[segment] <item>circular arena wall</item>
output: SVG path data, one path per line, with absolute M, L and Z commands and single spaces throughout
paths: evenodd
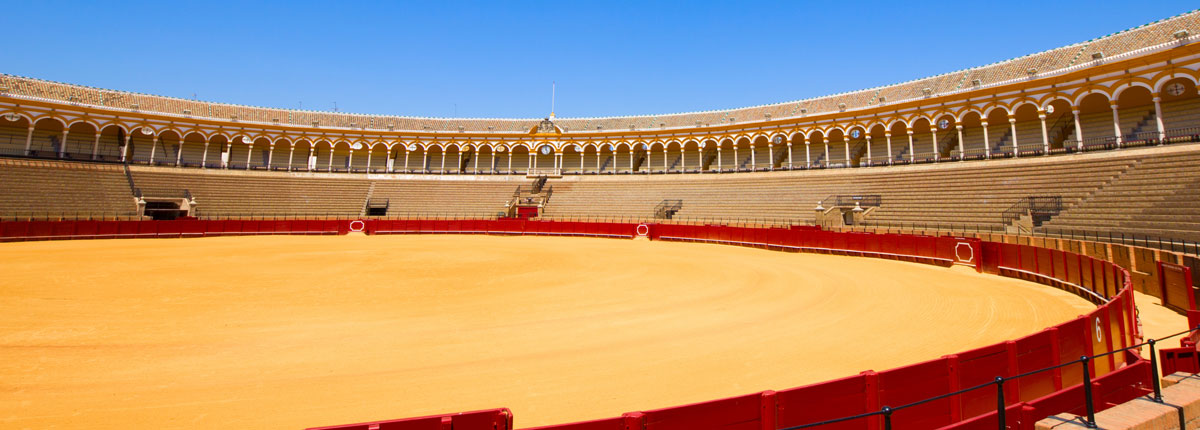
M 46 315 L 25 315 L 24 321 L 106 320 L 106 311 L 124 316 L 107 324 L 16 332 L 30 341 L 57 339 L 67 352 L 44 354 L 52 361 L 29 365 L 81 374 L 59 383 L 64 391 L 98 386 L 135 393 L 148 405 L 115 411 L 102 422 L 119 422 L 121 414 L 155 413 L 154 398 L 196 381 L 231 380 L 208 388 L 218 403 L 197 405 L 180 398 L 173 407 L 220 411 L 249 399 L 256 422 L 287 404 L 329 418 L 337 408 L 385 397 L 359 413 L 381 418 L 396 413 L 396 398 L 420 398 L 441 373 L 462 372 L 497 395 L 612 406 L 641 392 L 676 389 L 673 377 L 700 384 L 676 400 L 664 396 L 639 407 L 666 407 L 597 421 L 594 428 L 628 422 L 661 423 L 660 428 L 685 428 L 690 423 L 750 419 L 762 428 L 782 428 L 911 401 L 1089 355 L 1118 350 L 1138 341 L 1127 272 L 1109 263 L 1072 253 L 959 238 L 822 232 L 815 229 L 760 229 L 735 227 L 503 221 L 364 221 L 367 233 L 470 233 L 627 237 L 643 234 L 658 241 L 699 241 L 811 253 L 861 255 L 958 267 L 950 272 L 933 272 L 906 263 L 692 245 L 595 241 L 609 249 L 582 255 L 555 250 L 593 243 L 536 242 L 503 256 L 521 261 L 511 275 L 495 269 L 505 239 L 479 247 L 458 236 L 431 241 L 388 241 L 385 249 L 371 250 L 373 238 L 303 243 L 306 238 L 275 238 L 246 243 L 234 238 L 200 242 L 76 242 L 85 253 L 105 252 L 100 265 L 73 254 L 36 249 L 56 242 L 3 249 L 23 255 L 3 259 L 39 267 L 66 261 L 89 266 L 74 283 L 137 282 L 104 293 L 115 307 L 60 304 L 70 291 L 33 299 Z M 233 221 L 0 223 L 6 238 L 165 237 L 349 232 L 348 221 Z M 1075 404 L 1070 387 L 1081 382 L 1078 364 L 1007 383 L 1007 405 L 1030 414 L 1057 413 L 1052 405 Z M 924 427 L 986 418 L 995 408 L 994 392 L 960 394 L 930 407 L 897 412 L 895 422 Z M 1089 370 L 1109 402 L 1146 383 L 1148 363 L 1133 353 L 1118 353 L 1093 361 Z M 871 353 L 888 358 L 872 366 L 893 366 L 941 355 L 937 360 L 826 382 L 679 407 L 669 405 L 764 388 L 758 380 L 800 385 L 841 373 Z M 369 372 L 360 392 L 335 380 L 347 363 L 386 363 L 415 360 L 411 369 Z M 178 367 L 204 369 L 205 356 L 235 361 L 244 355 L 299 367 L 299 376 L 282 367 L 240 376 L 244 366 L 228 364 L 185 374 Z M 1056 291 L 974 273 L 972 269 L 1053 284 L 1102 305 L 1083 316 L 1077 299 L 1037 302 Z M 485 270 L 490 280 L 459 291 L 428 276 L 439 270 Z M 490 374 L 490 362 L 531 356 L 573 356 L 557 366 L 537 359 L 523 374 Z M 274 303 L 297 305 L 293 300 L 342 308 L 343 312 L 312 321 Z M 928 318 L 938 331 L 894 335 L 859 318 L 888 318 L 887 330 Z M 305 360 L 313 332 L 339 352 L 315 365 Z M 387 327 L 405 334 L 397 337 L 452 345 L 446 350 L 357 332 Z M 122 331 L 131 335 L 112 349 L 70 341 Z M 574 398 L 578 388 L 627 380 L 600 398 Z M 192 342 L 163 343 L 154 336 L 183 330 L 209 346 L 198 350 Z M 443 241 L 456 251 L 440 259 L 403 246 L 428 246 Z M 399 295 L 382 287 L 407 277 L 423 287 Z M 238 260 L 245 246 L 271 245 L 287 249 Z M 551 315 L 564 332 L 547 335 L 537 326 L 538 315 Z M 306 399 L 289 399 L 269 388 L 272 380 L 301 384 L 286 390 Z M 112 388 L 140 372 L 162 383 Z M 588 266 L 600 279 L 574 279 L 563 267 Z M 461 341 L 469 331 L 494 334 L 484 346 Z M 280 275 L 262 267 L 285 266 L 293 255 L 302 263 L 296 270 Z M 601 375 L 600 381 L 571 380 L 579 366 Z M 72 365 L 71 355 L 91 357 L 96 373 Z M 982 337 L 966 320 L 1005 330 Z M 1032 315 L 1006 314 L 996 300 L 1009 302 Z M 364 386 L 396 378 L 378 397 Z M 987 344 L 1056 323 L 1065 321 L 1011 342 Z M 564 417 L 538 414 L 525 423 L 554 423 Z M 316 276 L 329 280 L 333 288 L 302 287 Z M 536 392 L 543 383 L 572 387 L 565 392 Z M 343 393 L 317 402 L 302 392 Z M 212 291 L 192 282 L 200 279 L 218 280 Z M 455 385 L 450 392 L 476 392 L 473 384 Z M 615 411 L 595 412 L 568 419 L 595 418 Z M 508 337 L 524 338 L 523 348 L 507 344 Z M 31 354 L 54 345 L 27 345 Z M 373 300 L 355 301 L 356 294 L 377 295 Z M 436 404 L 406 410 L 431 412 Z M 270 406 L 255 399 L 282 399 Z M 803 260 L 817 264 L 793 270 Z M 611 368 L 629 365 L 625 375 Z

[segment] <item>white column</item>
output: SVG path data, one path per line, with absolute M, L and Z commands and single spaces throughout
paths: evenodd
M 31 152 L 32 135 L 33 135 L 35 129 L 33 125 L 31 124 L 28 129 L 26 143 L 25 141 L 24 155 L 29 156 Z M 129 136 L 127 133 L 127 143 L 128 145 Z M 124 155 L 121 160 L 124 161 Z
M 368 152 L 368 162 L 366 167 L 368 174 L 370 171 L 371 165 L 373 158 L 373 148 L 369 147 L 367 148 Z
M 793 168 L 794 167 L 793 160 L 792 146 L 792 142 L 789 141 L 787 144 L 788 162 L 788 168 L 789 170 Z
M 159 137 L 155 134 L 152 141 L 151 151 L 149 160 L 149 164 L 153 166 Z
M 410 159 L 410 153 L 409 149 L 405 146 L 405 162 L 403 168 L 403 170 L 406 174 L 409 171 L 408 166 Z
M 601 165 L 601 150 L 598 146 L 596 149 L 596 166 L 595 168 L 597 173 L 600 173 Z
M 1019 157 L 1019 146 L 1016 127 L 1015 126 L 1016 121 L 1014 116 L 1010 114 L 1008 120 L 1010 124 L 1010 131 L 1012 138 L 1013 157 L 1015 158 Z
M 775 162 L 773 147 L 773 143 L 772 143 L 770 144 L 769 145 L 769 170 L 773 171 L 774 167 L 774 160 Z
M 223 157 L 224 169 L 229 169 L 232 160 L 232 142 L 227 142 L 227 148 L 226 146 L 225 156 Z
M 868 162 L 867 165 L 873 165 L 873 161 L 871 143 L 871 135 L 867 133 L 866 138 L 866 146 Z M 860 167 L 862 164 L 860 160 Z
M 1071 116 L 1075 116 L 1075 144 L 1076 148 L 1078 148 L 1080 152 L 1083 152 L 1083 127 L 1079 125 L 1079 109 L 1071 109 Z
M 1044 155 L 1046 156 L 1050 155 L 1049 147 L 1048 132 L 1046 122 L 1046 114 L 1043 112 L 1039 112 L 1038 116 L 1040 121 L 1041 128 L 1043 140 L 1043 147 Z
M 205 137 L 204 149 L 202 153 L 201 168 L 206 169 L 207 168 L 206 161 L 210 143 L 210 137 Z
M 910 164 L 915 162 L 915 155 L 913 137 L 913 131 L 910 129 L 907 130 L 908 142 L 908 151 L 910 155 Z
M 507 153 L 507 170 L 510 175 L 512 171 L 512 152 L 510 149 Z
M 473 156 L 473 163 L 472 174 L 478 174 L 478 169 L 480 154 L 480 150 L 477 146 L 472 152 Z
M 331 144 L 329 153 L 329 157 L 327 169 L 328 171 L 332 171 L 332 167 L 333 161 L 334 152 L 333 145 Z
M 831 159 L 831 155 L 829 149 L 829 141 L 827 137 L 823 137 L 824 152 L 826 159 L 825 165 L 828 167 L 830 163 Z
M 395 165 L 396 158 L 393 157 L 392 152 L 393 148 L 387 146 L 385 156 L 385 173 L 393 173 L 395 169 L 394 163 Z
M 290 143 L 289 148 L 289 155 L 287 169 L 288 172 L 292 171 L 292 168 L 294 156 L 295 143 Z
M 845 161 L 845 167 L 851 167 L 850 150 L 849 144 L 848 137 L 844 135 L 843 140 L 845 151 L 844 157 Z
M 1165 141 L 1165 130 L 1163 116 L 1161 106 L 1161 99 L 1158 94 L 1154 94 L 1152 99 L 1154 104 L 1155 111 L 1156 123 L 1158 134 L 1158 138 L 1160 141 L 1160 145 L 1164 139 Z
M 891 138 L 892 136 L 890 130 L 885 132 L 886 145 L 888 160 L 888 165 L 892 164 L 894 159 L 893 157 L 892 142 Z
M 963 137 L 963 128 L 961 124 L 956 124 L 956 130 L 958 139 L 958 143 L 960 155 L 960 161 L 965 161 L 965 143 Z
M 989 139 L 988 128 L 988 122 L 984 119 L 981 123 L 983 130 L 983 134 L 985 150 L 985 158 L 990 160 L 991 156 L 991 152 Z
M 275 144 L 274 142 L 273 142 L 269 144 L 268 158 L 267 159 L 266 166 L 268 170 L 271 170 L 272 165 L 273 161 L 273 156 Z
M 102 135 L 98 132 L 96 133 L 94 142 L 91 155 L 91 160 L 96 160 L 98 157 L 98 146 Z
M 806 168 L 811 168 L 811 148 L 810 143 L 806 135 L 804 139 L 806 162 Z
M 1118 149 L 1121 148 L 1123 141 L 1119 124 L 1118 105 L 1117 101 L 1110 101 L 1110 106 L 1112 111 L 1113 119 L 1113 123 L 1114 131 L 1116 139 L 1116 146 Z
M 63 158 L 65 153 L 69 131 L 70 129 L 64 128 L 61 141 L 59 147 L 58 154 L 58 158 Z
M 181 138 L 179 142 L 179 147 L 178 145 L 175 163 L 175 167 L 180 167 L 182 159 L 182 154 L 184 146 L 184 138 Z
M 931 131 L 931 144 L 933 152 L 934 159 L 935 163 L 940 161 L 940 151 L 937 142 L 937 134 L 936 136 L 937 128 L 931 124 L 930 133 Z
M 246 161 L 246 166 L 245 170 L 249 170 L 250 168 L 250 162 L 253 151 L 254 144 L 250 143 L 248 147 L 248 151 Z M 351 154 L 352 156 L 352 151 Z
M 445 163 L 446 155 L 444 147 L 441 153 L 440 167 L 439 170 L 440 170 L 439 174 L 441 174 L 445 172 Z
M 664 161 L 663 165 L 664 169 L 664 174 L 669 172 L 669 165 L 668 156 L 669 152 L 666 146 L 664 146 Z
M 128 149 L 131 142 L 131 134 L 127 133 L 125 137 L 125 143 L 122 147 L 121 161 L 126 163 L 128 153 Z M 28 145 L 26 149 L 27 156 L 28 154 Z M 32 134 L 32 128 L 31 131 Z
M 721 171 L 723 166 L 722 157 L 722 153 L 721 148 L 718 143 L 717 151 L 718 153 L 718 167 L 717 171 L 719 172 Z
M 738 155 L 738 147 L 736 141 L 733 146 L 735 159 L 734 172 L 739 171 L 740 167 L 740 159 Z

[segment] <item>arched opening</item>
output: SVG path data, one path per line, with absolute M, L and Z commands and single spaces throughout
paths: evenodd
M 57 119 L 51 118 L 44 118 L 34 123 L 34 129 L 27 153 L 28 156 L 42 158 L 57 158 L 61 147 L 63 149 L 63 140 L 64 136 L 63 132 L 65 128 L 63 123 Z
M 959 150 L 960 159 L 981 159 L 986 157 L 986 147 L 984 141 L 984 129 L 982 123 L 982 114 L 977 111 L 968 111 L 962 115 L 960 123 L 962 127 L 962 138 Z
M 324 171 L 329 171 L 329 167 L 332 163 L 332 157 L 333 151 L 331 142 L 327 140 L 319 140 L 313 146 L 311 152 L 311 159 L 309 162 L 311 165 L 311 171 L 319 172 Z
M 70 125 L 65 143 L 66 147 L 64 153 L 64 158 L 82 160 L 91 160 L 93 149 L 96 143 L 97 130 L 95 126 L 87 122 L 79 121 Z
M 577 144 L 566 144 L 562 150 L 562 167 L 562 173 L 582 174 L 584 167 L 584 162 L 582 150 L 583 148 Z
M 631 144 L 624 142 L 615 144 L 612 162 L 613 169 L 613 173 L 631 173 L 633 164 L 633 153 Z
M 690 140 L 684 142 L 680 148 L 681 154 L 680 166 L 679 171 L 684 173 L 691 172 L 698 172 L 702 170 L 703 155 L 700 148 L 700 143 L 694 140 Z
M 452 173 L 457 174 L 461 173 L 463 164 L 465 162 L 466 158 L 464 154 L 464 148 L 462 148 L 457 144 L 448 144 L 444 149 L 444 159 L 438 167 L 442 172 L 444 174 Z
M 116 162 L 121 160 L 121 148 L 125 135 L 124 129 L 117 125 L 108 125 L 101 130 L 99 143 L 95 147 L 95 160 L 102 161 Z
M 933 150 L 935 161 L 940 161 L 946 159 L 957 159 L 961 158 L 961 154 L 959 150 L 959 144 L 960 130 L 958 121 L 952 114 L 943 114 L 936 117 L 932 124 L 936 130 L 932 137 L 935 141 L 931 143 Z
M 349 142 L 343 141 L 337 141 L 332 146 L 332 155 L 330 159 L 332 162 L 331 172 L 349 172 L 353 161 L 351 145 Z
M 866 157 L 868 150 L 867 134 L 865 128 L 858 126 L 852 126 L 847 132 L 847 140 L 849 144 L 848 149 L 849 158 L 848 165 L 852 167 L 859 167 L 863 165 L 864 158 Z
M 913 120 L 909 125 L 909 129 L 913 132 L 910 146 L 904 150 L 907 155 L 910 162 L 917 163 L 932 162 L 934 158 L 934 150 L 932 144 L 934 131 L 931 127 L 931 121 L 924 117 L 920 117 Z
M 259 170 L 265 170 L 269 168 L 267 162 L 271 155 L 272 151 L 272 143 L 270 139 L 266 137 L 259 137 L 253 141 L 252 147 L 248 148 L 249 158 L 247 164 L 250 169 Z
M 146 127 L 139 127 L 131 130 L 126 136 L 128 143 L 124 151 L 126 159 L 131 163 L 148 164 L 150 160 L 150 154 L 156 143 L 156 136 L 154 130 Z
M 1112 123 L 1112 110 L 1107 95 L 1097 92 L 1086 95 L 1079 101 L 1078 106 L 1080 123 L 1079 128 L 1080 136 L 1075 138 L 1081 143 L 1082 150 L 1101 149 L 1115 147 L 1116 141 L 1115 133 Z
M 719 167 L 714 164 L 717 160 L 717 147 L 719 146 L 716 140 L 705 140 L 700 143 L 700 147 L 699 149 L 701 156 L 698 170 L 699 172 L 719 170 Z
M 313 151 L 311 141 L 304 139 L 296 141 L 293 148 L 289 153 L 289 160 L 287 165 L 289 171 L 311 171 L 315 164 L 315 160 L 312 160 Z
M 668 156 L 664 142 L 650 142 L 646 151 L 646 160 L 643 166 L 646 171 L 650 173 L 660 172 L 664 173 L 668 170 L 669 164 Z
M 1163 134 L 1167 142 L 1196 141 L 1200 135 L 1200 115 L 1195 115 L 1194 112 L 1200 112 L 1200 95 L 1195 84 L 1188 78 L 1174 78 L 1163 83 L 1159 92 Z
M 512 174 L 527 174 L 529 170 L 528 167 L 531 163 L 532 157 L 528 148 L 524 145 L 517 145 L 511 148 L 510 154 L 511 154 L 510 160 L 506 160 L 506 164 L 511 175 Z
M 869 128 L 868 133 L 870 141 L 867 147 L 866 161 L 865 165 L 870 166 L 878 164 L 887 164 L 887 132 L 884 124 L 874 124 Z
M 185 133 L 181 144 L 177 167 L 201 167 L 202 160 L 204 153 L 205 139 L 203 135 L 195 131 Z
M 768 136 L 757 136 L 751 140 L 751 146 L 752 148 L 750 161 L 748 165 L 750 171 L 765 170 L 769 169 L 772 162 L 774 150 Z
M 287 170 L 289 163 L 289 159 L 294 155 L 291 141 L 285 138 L 281 138 L 274 141 L 266 161 L 267 165 L 270 170 L 279 171 Z
M 805 151 L 806 168 L 823 168 L 827 167 L 827 156 L 826 151 L 828 147 L 828 142 L 824 132 L 819 130 L 814 130 L 809 134 Z
M 1011 146 L 1012 136 L 1008 110 L 1002 107 L 998 107 L 985 113 L 987 121 L 985 138 L 988 147 L 986 157 L 1002 157 L 1011 156 Z
M 1078 145 L 1067 145 L 1067 138 L 1074 132 L 1075 128 L 1076 118 L 1068 101 L 1064 99 L 1056 99 L 1047 104 L 1044 109 L 1047 115 L 1047 131 L 1048 135 L 1050 152 L 1055 153 L 1067 151 L 1074 151 Z
M 22 156 L 26 155 L 26 142 L 29 135 L 30 123 L 24 116 L 13 113 L 7 113 L 0 116 L 0 154 L 7 155 Z
M 182 138 L 177 132 L 170 130 L 165 130 L 159 136 L 156 145 L 151 148 L 151 160 L 153 165 L 168 166 L 175 166 L 182 148 Z
M 826 157 L 827 167 L 834 168 L 842 168 L 849 167 L 849 155 L 847 146 L 848 138 L 842 129 L 835 128 L 828 131 L 828 141 Z
M 890 125 L 890 130 L 891 137 L 889 138 L 885 135 L 885 142 L 886 158 L 888 164 L 907 163 L 910 157 L 907 156 L 909 144 L 908 125 L 902 121 L 896 121 Z
M 496 172 L 496 161 L 495 152 L 492 146 L 488 144 L 479 144 L 476 150 L 477 157 L 475 166 L 478 166 L 474 169 L 477 174 L 482 173 L 486 173 L 488 174 Z
M 367 164 L 367 168 L 370 173 L 386 173 L 388 165 L 388 150 L 386 144 L 381 142 L 377 142 L 369 146 L 367 150 L 368 157 Z
M 751 140 L 745 136 L 737 139 L 733 149 L 734 160 L 733 171 L 740 171 L 749 170 L 752 168 L 753 152 L 753 148 Z
M 1015 136 L 1015 144 L 1009 151 L 1017 151 L 1018 156 L 1040 155 L 1044 147 L 1041 123 L 1037 106 L 1032 103 L 1024 103 L 1015 107 L 1013 112 L 1016 122 L 1010 127 Z
M 736 164 L 736 160 L 734 156 L 734 149 L 735 147 L 733 139 L 725 138 L 727 139 L 722 139 L 716 147 L 717 151 L 717 158 L 716 171 L 721 172 L 726 172 L 733 171 L 733 168 Z
M 444 148 L 436 144 L 434 145 L 430 145 L 426 148 L 422 162 L 421 170 L 426 173 L 441 173 L 442 162 L 444 155 Z
M 616 147 L 611 142 L 600 144 L 597 149 L 597 155 L 600 157 L 599 164 L 597 169 L 598 173 L 615 173 L 616 169 Z
M 1117 109 L 1120 132 L 1122 136 L 1121 140 L 1123 146 L 1142 146 L 1156 142 L 1158 138 L 1157 120 L 1151 92 L 1148 88 L 1140 86 L 1133 86 L 1125 89 L 1117 95 Z

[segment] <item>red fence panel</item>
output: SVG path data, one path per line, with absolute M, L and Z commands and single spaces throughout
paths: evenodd
M 451 428 L 458 430 L 512 430 L 512 413 L 507 409 L 495 409 L 493 410 L 477 411 L 431 416 L 381 421 L 310 428 L 306 430 L 365 430 L 373 427 L 382 430 L 441 430 Z
M 113 238 L 117 235 L 120 223 L 119 221 L 98 221 L 96 228 L 96 236 L 99 238 Z
M 541 427 L 527 428 L 522 430 L 629 430 L 626 426 L 626 420 L 622 417 L 604 419 L 566 424 L 545 426 Z
M 76 221 L 58 221 L 53 223 L 51 235 L 56 237 L 69 238 L 75 235 L 76 229 Z
M 776 409 L 777 427 L 788 427 L 808 424 L 876 411 L 879 406 L 875 396 L 876 390 L 876 375 L 865 373 L 859 375 L 776 392 L 777 411 Z M 863 419 L 843 422 L 822 427 L 822 429 L 863 429 L 866 422 L 876 422 L 872 419 Z
M 1020 262 L 1020 265 L 1015 268 L 1033 273 L 1038 273 L 1038 263 L 1037 248 L 1026 245 L 1017 245 L 1019 250 Z
M 1034 272 L 1052 278 L 1054 277 L 1054 254 L 1055 250 L 1045 249 L 1047 248 L 1029 247 L 1035 251 L 1037 258 L 1037 270 Z
M 947 393 L 953 391 L 950 375 L 949 359 L 942 358 L 878 373 L 879 387 L 879 403 L 883 405 L 905 405 Z M 897 411 L 893 414 L 892 423 L 895 428 L 935 428 L 950 424 L 952 421 L 951 398 L 945 398 Z
M 1056 326 L 1059 351 L 1059 363 L 1064 363 L 1076 360 L 1083 356 L 1088 354 L 1088 348 L 1086 343 L 1088 339 L 1088 333 L 1086 329 L 1087 318 L 1077 318 Z M 1062 386 L 1067 387 L 1079 384 L 1082 380 L 1081 366 L 1077 364 L 1061 367 Z
M 9 222 L 0 222 L 0 236 L 7 239 L 23 238 L 29 236 L 30 222 L 26 221 L 13 221 Z
M 995 377 L 1006 377 L 1011 375 L 1009 350 L 1007 344 L 1002 343 L 983 347 L 957 354 L 958 360 L 957 364 L 958 388 L 965 388 L 980 385 L 994 381 Z M 961 417 L 969 417 L 986 413 L 996 409 L 996 389 L 987 387 L 963 393 L 960 397 L 960 405 Z
M 1055 354 L 1055 333 L 1051 331 L 1043 331 L 1019 339 L 1014 342 L 1016 355 L 1017 373 L 1023 373 L 1046 368 L 1058 364 L 1058 358 Z M 1019 400 L 1030 400 L 1049 394 L 1057 389 L 1055 371 L 1046 371 L 1023 377 L 1011 383 L 1017 384 L 1019 391 Z
M 645 430 L 688 430 L 700 428 L 738 430 L 761 430 L 761 393 L 689 405 L 643 412 Z
M 53 221 L 29 221 L 28 226 L 27 237 L 35 239 L 45 239 L 53 237 Z
M 1094 292 L 1095 290 L 1093 275 L 1094 274 L 1093 263 L 1094 260 L 1090 257 L 1086 256 L 1079 256 L 1079 273 L 1080 279 L 1078 284 L 1086 289 Z

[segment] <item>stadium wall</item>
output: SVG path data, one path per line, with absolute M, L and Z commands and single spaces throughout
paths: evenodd
M 880 428 L 885 419 L 898 428 L 997 428 L 1000 405 L 1004 405 L 1004 421 L 1012 428 L 1030 429 L 1041 418 L 1060 413 L 1084 414 L 1084 388 L 1091 388 L 1093 405 L 1098 411 L 1148 392 L 1154 375 L 1150 362 L 1125 348 L 1140 343 L 1131 274 L 1116 263 L 1080 253 L 1035 245 L 989 241 L 974 238 L 822 231 L 812 227 L 772 228 L 503 220 L 307 220 L 45 221 L 0 222 L 0 241 L 107 238 L 173 238 L 232 235 L 285 234 L 460 234 L 557 235 L 704 242 L 756 247 L 781 251 L 829 253 L 905 260 L 945 266 L 962 264 L 984 273 L 1020 278 L 1061 288 L 1093 301 L 1099 306 L 1091 313 L 1022 338 L 885 371 L 866 371 L 854 376 L 806 386 L 656 410 L 628 413 L 608 419 L 543 427 L 537 430 L 670 429 L 698 428 L 779 429 L 862 415 L 855 419 L 823 425 L 818 428 Z M 453 415 L 327 427 L 321 429 L 446 428 Z M 504 422 L 498 409 L 476 424 L 455 420 L 457 430 L 511 428 L 511 413 Z M 1079 357 L 1106 354 L 1086 363 L 1091 385 L 1084 387 L 1083 364 L 1071 363 Z M 996 377 L 1013 378 L 1001 384 L 994 383 Z M 895 412 L 882 413 L 886 405 Z

